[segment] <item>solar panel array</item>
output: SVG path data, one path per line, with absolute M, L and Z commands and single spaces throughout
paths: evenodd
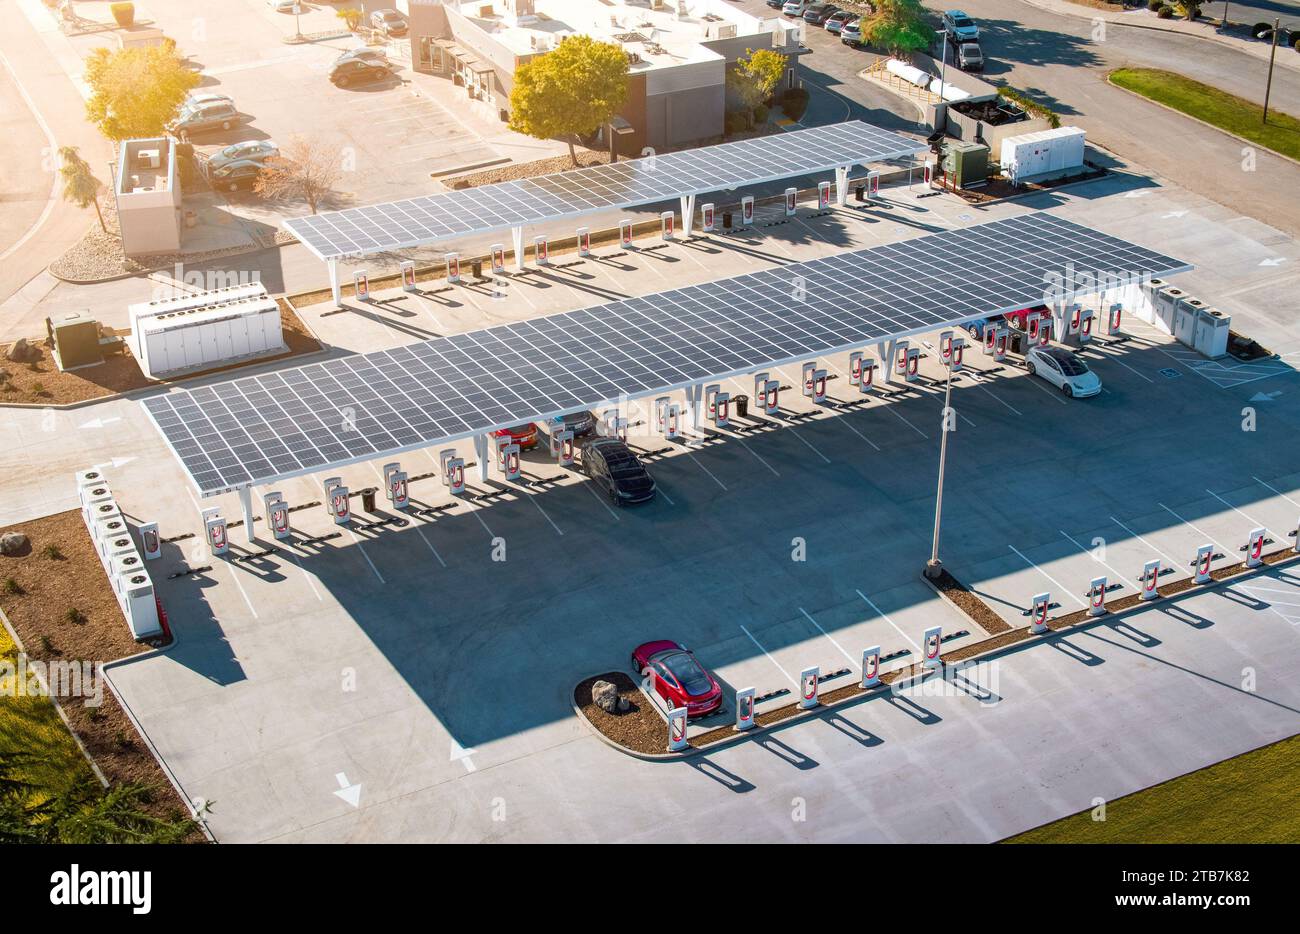
M 751 371 L 1042 303 L 1050 277 L 1072 271 L 1076 281 L 1119 282 L 1186 271 L 1188 264 L 1045 213 L 1036 213 L 665 292 L 194 389 L 175 391 L 145 400 L 143 404 L 202 494 L 209 494 L 397 453 L 596 406 L 619 397 L 658 393 L 710 378 Z
M 733 188 L 845 166 L 880 161 L 926 151 L 923 143 L 855 121 L 548 175 L 287 220 L 284 225 L 321 259 L 361 255 L 427 244 L 448 238 L 564 218 L 587 212 L 648 204 L 683 195 Z

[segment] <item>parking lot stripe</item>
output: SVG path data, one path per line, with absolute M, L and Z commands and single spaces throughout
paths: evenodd
M 239 570 L 233 565 L 228 565 L 231 571 L 234 582 L 251 614 L 255 619 L 260 617 L 252 603 L 239 578 Z
M 1057 588 L 1058 592 L 1062 592 L 1067 594 L 1083 607 L 1088 606 L 1086 602 L 1063 585 L 1030 559 L 1013 546 L 1007 545 L 1011 550 L 1024 561 L 1036 570 Z
M 471 511 L 471 513 L 489 536 L 491 538 L 496 538 L 496 536 L 488 526 L 483 518 L 479 514 L 484 507 L 480 505 L 476 505 Z
M 1178 562 L 1167 554 L 1149 542 L 1140 535 L 1116 518 L 1111 515 L 1110 519 L 1157 554 L 1162 556 L 1169 562 L 1171 567 L 1178 567 Z
M 868 597 L 860 590 L 856 590 L 857 594 L 871 607 L 873 611 L 887 622 L 909 643 L 916 649 L 920 651 L 920 645 L 909 636 L 886 614 Z
M 353 541 L 356 545 L 360 553 L 382 585 L 387 583 L 367 553 L 362 542 L 351 528 L 347 529 Z
M 1215 540 L 1214 538 L 1191 522 L 1185 519 L 1169 507 L 1162 503 L 1156 503 L 1163 509 L 1180 521 L 1192 528 L 1197 532 L 1223 551 L 1225 555 L 1229 552 L 1228 548 Z
M 1137 589 L 1137 585 L 1122 574 L 1106 562 L 1098 560 L 1098 563 L 1104 567 L 1125 583 Z M 1060 534 L 1078 547 L 1082 551 L 1091 555 L 1091 551 L 1067 533 L 1062 530 L 1058 530 Z
M 694 452 L 687 450 L 686 453 L 693 461 L 698 466 L 711 478 L 717 483 L 720 488 L 726 491 L 727 487 L 706 467 L 699 461 Z
M 1300 507 L 1300 503 L 1286 495 L 1276 488 L 1257 477 L 1252 476 L 1253 480 L 1271 491 L 1288 502 L 1295 506 Z
M 621 521 L 620 517 L 614 511 L 611 506 L 602 499 L 595 491 L 590 483 L 583 483 L 584 488 L 597 500 L 616 521 Z
M 779 478 L 780 474 L 766 460 L 756 453 L 748 443 L 742 438 L 737 438 L 741 445 L 750 453 L 765 467 L 775 476 Z
M 1059 403 L 1063 405 L 1067 404 L 1064 398 L 1058 393 L 1052 392 L 1039 384 L 1039 379 L 1035 376 L 1027 374 L 1028 383 L 1039 391 L 1044 393 Z
M 878 452 L 883 450 L 869 438 L 856 429 L 844 416 L 840 416 L 837 420 L 842 422 L 847 428 Z
M 564 532 L 556 524 L 537 502 L 537 497 L 529 495 L 527 498 L 535 507 L 543 517 L 547 520 L 558 535 L 563 536 Z
M 1136 375 L 1142 379 L 1149 383 L 1153 383 L 1154 381 L 1141 372 L 1125 363 L 1118 358 L 1118 354 L 1107 354 L 1107 358 L 1118 364 Z
M 774 665 L 793 685 L 798 686 L 797 682 L 775 659 L 742 623 L 740 628 Z
M 928 435 L 899 413 L 895 411 L 893 405 L 888 402 L 885 406 L 886 410 L 902 421 L 914 430 L 918 434 L 922 437 L 928 439 Z
M 313 575 L 308 572 L 297 555 L 292 552 L 286 552 L 290 558 L 298 567 L 302 572 L 313 594 L 319 602 L 323 602 L 323 598 L 316 587 L 313 579 Z
M 1023 413 L 1003 400 L 998 396 L 984 386 L 980 385 L 979 388 L 1016 415 L 1023 417 Z
M 443 568 L 445 569 L 447 565 L 438 552 L 424 534 L 423 530 L 418 525 L 414 527 L 422 540 L 433 554 Z
M 858 665 L 860 662 L 851 655 L 822 627 L 817 622 L 804 608 L 800 607 L 799 610 L 835 647 L 838 650 L 854 665 Z
M 1220 495 L 1215 493 L 1207 488 L 1206 492 L 1213 496 L 1220 501 L 1258 527 L 1262 527 L 1270 534 L 1276 537 L 1280 537 L 1277 532 L 1269 528 L 1261 523 L 1230 503 Z
M 788 428 L 793 437 L 799 440 L 807 447 L 811 450 L 827 464 L 832 463 L 825 455 L 812 445 L 797 432 L 793 426 Z

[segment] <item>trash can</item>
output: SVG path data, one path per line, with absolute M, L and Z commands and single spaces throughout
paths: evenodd
M 362 491 L 363 510 L 368 513 L 374 513 L 376 508 L 376 488 L 367 488 Z
M 865 185 L 860 184 L 855 187 L 855 200 L 858 202 L 865 202 Z
M 734 404 L 736 415 L 741 418 L 747 417 L 747 412 L 749 399 L 747 395 L 742 394 L 738 394 L 731 399 Z
M 722 225 L 723 229 L 730 230 L 732 227 L 732 212 L 728 211 L 724 211 L 722 214 Z
M 482 278 L 482 259 L 476 259 L 471 262 L 471 268 L 472 276 L 476 278 Z

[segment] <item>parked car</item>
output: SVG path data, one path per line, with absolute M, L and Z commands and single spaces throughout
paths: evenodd
M 958 43 L 956 51 L 956 63 L 962 71 L 973 72 L 984 71 L 984 59 L 981 48 L 976 41 Z
M 1099 377 L 1074 353 L 1064 348 L 1050 345 L 1030 347 L 1025 356 L 1025 368 L 1030 375 L 1036 375 L 1058 388 L 1066 396 L 1081 398 L 1100 394 L 1102 386 Z
M 395 9 L 382 9 L 371 12 L 370 21 L 371 27 L 380 31 L 390 37 L 401 37 L 406 35 L 408 31 L 408 23 L 404 16 Z
M 242 118 L 232 102 L 228 100 L 221 100 L 189 107 L 183 106 L 178 116 L 167 128 L 170 132 L 183 138 L 196 134 L 217 130 L 229 130 L 240 123 Z
M 946 10 L 942 15 L 942 30 L 947 33 L 952 41 L 958 43 L 979 39 L 979 30 L 973 20 L 963 10 Z
M 286 13 L 290 13 L 294 12 L 294 8 L 299 5 L 299 0 L 266 0 L 268 6 L 277 12 Z
M 844 22 L 839 33 L 842 42 L 852 47 L 860 47 L 862 43 L 861 21 L 859 17 Z
M 838 35 L 846 22 L 857 19 L 858 15 L 846 10 L 840 10 L 827 17 L 824 23 L 824 29 L 832 34 Z
M 388 66 L 389 62 L 386 50 L 380 47 L 360 47 L 345 51 L 335 60 L 334 66 L 349 61 L 361 61 Z
M 391 77 L 393 73 L 390 66 L 358 58 L 353 58 L 345 61 L 341 61 L 332 66 L 329 76 L 332 83 L 339 87 L 346 87 L 350 85 L 385 80 Z
M 598 438 L 587 442 L 581 446 L 581 463 L 584 473 L 603 487 L 613 503 L 620 506 L 650 501 L 656 494 L 656 484 L 645 468 L 625 443 L 613 438 Z
M 233 99 L 228 95 L 218 92 L 209 90 L 203 91 L 196 90 L 188 93 L 182 106 L 188 108 L 195 107 L 211 103 L 220 102 L 228 102 L 233 103 Z
M 643 676 L 648 668 L 655 690 L 670 708 L 686 707 L 688 719 L 706 716 L 718 710 L 723 704 L 722 690 L 716 680 L 689 649 L 674 641 L 658 640 L 642 644 L 633 651 L 631 659 L 632 666 L 638 676 Z
M 544 428 L 548 436 L 557 431 L 566 430 L 573 432 L 574 439 L 591 434 L 597 423 L 597 417 L 591 411 L 580 411 L 555 417 L 547 422 Z
M 788 17 L 802 17 L 811 4 L 809 0 L 789 0 L 782 6 L 782 14 Z
M 781 9 L 785 5 L 785 0 L 766 0 L 766 5 L 771 8 L 777 9 Z
M 537 429 L 533 423 L 528 423 L 499 430 L 493 433 L 498 438 L 509 438 L 511 442 L 519 445 L 521 450 L 527 450 L 536 447 L 538 442 Z
M 809 5 L 802 16 L 807 24 L 815 26 L 823 26 L 828 18 L 839 11 L 837 7 L 829 3 L 816 2 Z
M 264 167 L 264 163 L 256 160 L 245 159 L 231 161 L 215 169 L 210 168 L 208 175 L 209 184 L 215 189 L 233 192 L 242 189 L 251 189 Z
M 263 162 L 279 154 L 278 145 L 270 140 L 249 140 L 230 145 L 211 155 L 208 160 L 209 172 L 240 161 Z

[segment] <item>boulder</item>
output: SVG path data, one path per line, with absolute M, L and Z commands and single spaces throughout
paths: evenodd
M 608 713 L 617 713 L 627 711 L 630 705 L 626 699 L 620 697 L 616 686 L 608 681 L 599 680 L 592 685 L 592 693 L 593 703 L 602 710 Z
M 9 361 L 19 363 L 29 363 L 40 359 L 41 351 L 23 338 L 19 338 L 9 348 L 5 355 Z
M 11 532 L 0 535 L 0 555 L 9 556 L 20 556 L 30 552 L 30 543 L 28 537 L 23 533 Z

